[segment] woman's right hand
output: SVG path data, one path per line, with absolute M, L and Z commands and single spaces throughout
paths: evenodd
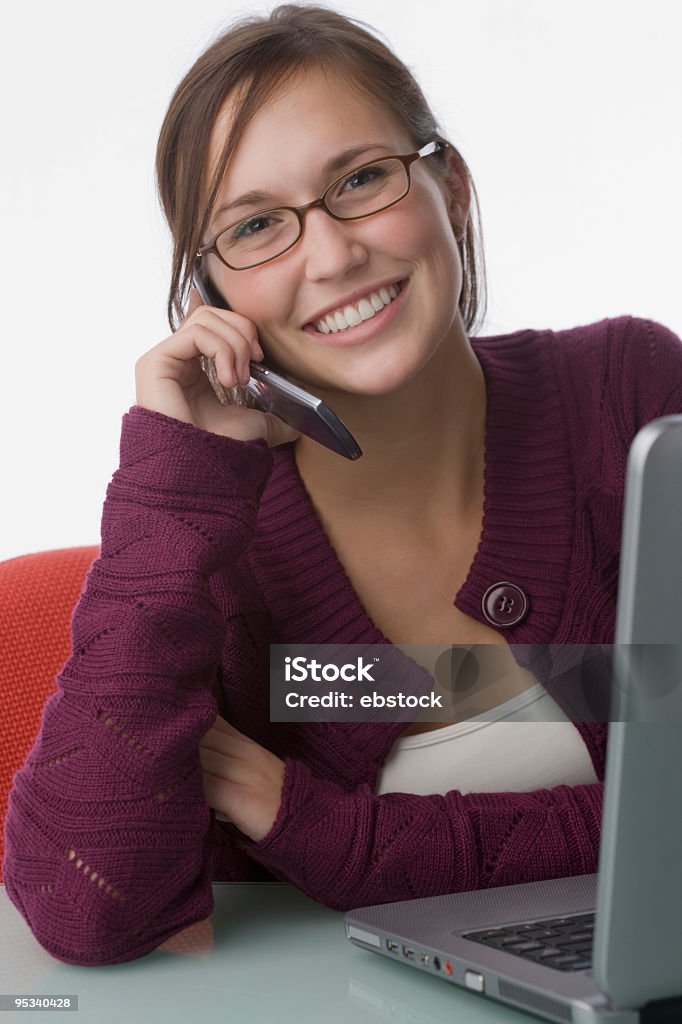
M 142 407 L 156 411 L 211 432 L 240 440 L 266 439 L 270 447 L 295 440 L 300 434 L 276 415 L 241 406 L 220 404 L 200 363 L 200 356 L 212 357 L 215 361 L 217 376 L 226 389 L 249 380 L 249 362 L 263 359 L 255 325 L 246 318 L 232 311 L 203 304 L 196 288 L 190 291 L 188 313 L 176 332 L 142 355 L 135 364 L 136 402 Z

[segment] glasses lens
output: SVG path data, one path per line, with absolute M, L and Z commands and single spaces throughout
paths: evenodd
M 409 177 L 404 165 L 400 160 L 389 158 L 358 168 L 351 172 L 334 185 L 326 197 L 327 206 L 337 216 L 350 219 L 369 215 L 380 210 L 402 198 L 407 193 L 409 186 Z
M 232 225 L 223 232 L 216 241 L 217 248 L 224 261 L 236 269 L 245 268 L 276 257 L 286 250 L 297 240 L 300 230 L 298 218 L 291 210 L 277 209 L 254 215 Z

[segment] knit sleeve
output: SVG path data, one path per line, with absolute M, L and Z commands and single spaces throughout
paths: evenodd
M 136 405 L 123 417 L 119 467 L 108 486 L 101 522 L 101 555 L 92 566 L 72 619 L 72 653 L 57 678 L 57 689 L 45 705 L 39 734 L 23 768 L 14 776 L 6 822 L 4 874 L 8 894 L 43 947 L 56 958 L 74 964 L 110 964 L 138 958 L 181 929 L 211 914 L 213 902 L 206 850 L 211 816 L 204 796 L 198 743 L 218 715 L 215 688 L 226 624 L 208 586 L 211 576 L 235 563 L 253 533 L 260 497 L 273 463 L 266 441 L 241 441 L 216 435 Z
M 664 416 L 682 413 L 682 340 L 668 328 L 654 321 L 640 318 L 624 317 L 614 322 L 622 332 L 623 350 L 626 355 L 623 368 L 623 380 L 624 396 L 627 409 L 630 393 L 635 398 L 631 404 L 633 420 L 629 427 L 632 435 L 652 420 Z
M 593 872 L 597 872 L 603 782 L 525 792 L 462 794 L 458 791 L 429 796 L 400 793 L 373 794 L 366 784 L 350 792 L 314 775 L 306 765 L 287 758 L 280 813 L 267 836 L 257 844 L 244 839 L 240 845 L 278 877 L 296 885 L 312 898 L 340 911 L 367 905 Z

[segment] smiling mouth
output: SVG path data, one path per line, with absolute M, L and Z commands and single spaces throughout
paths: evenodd
M 397 297 L 406 283 L 405 278 L 390 285 L 371 292 L 352 303 L 338 308 L 326 314 L 321 318 L 305 326 L 313 327 L 318 333 L 324 334 L 337 333 L 349 330 L 372 318 Z

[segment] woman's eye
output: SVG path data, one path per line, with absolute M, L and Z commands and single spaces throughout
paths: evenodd
M 374 165 L 369 167 L 364 167 L 354 172 L 347 177 L 343 183 L 342 190 L 348 186 L 350 190 L 354 190 L 376 180 L 384 174 L 383 170 L 380 166 Z
M 232 239 L 238 239 L 254 235 L 254 234 L 261 233 L 272 224 L 273 220 L 270 216 L 259 215 L 248 219 L 238 224 L 232 233 Z

